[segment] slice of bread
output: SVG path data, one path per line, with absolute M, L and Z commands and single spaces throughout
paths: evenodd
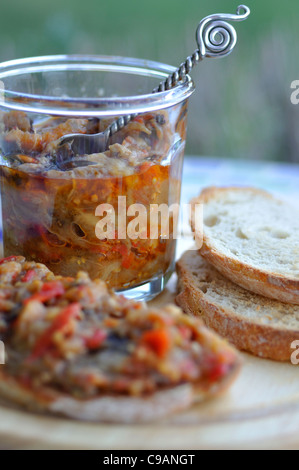
M 196 198 L 191 201 L 192 207 L 191 223 L 194 231 L 195 223 L 195 204 L 202 203 L 204 207 L 203 243 L 200 253 L 206 259 L 226 277 L 240 286 L 258 294 L 284 302 L 291 303 L 299 305 L 299 211 L 287 203 L 273 197 L 267 192 L 252 188 L 231 187 L 227 188 L 212 188 L 206 189 Z
M 211 265 L 201 257 L 197 251 L 187 251 L 177 263 L 177 270 L 179 281 L 178 285 L 179 293 L 176 299 L 177 304 L 182 307 L 186 313 L 201 317 L 207 326 L 212 328 L 227 339 L 238 348 L 252 353 L 258 356 L 278 361 L 289 361 L 293 352 L 291 345 L 295 340 L 299 340 L 299 306 L 285 304 L 251 293 L 227 280 Z
M 0 338 L 5 344 L 5 364 L 0 366 L 0 397 L 36 411 L 44 411 L 82 420 L 108 422 L 129 423 L 153 421 L 224 392 L 237 377 L 242 362 L 237 351 L 224 340 L 206 328 L 199 319 L 188 317 L 178 308 L 173 305 L 155 307 L 114 294 L 101 280 L 90 280 L 87 273 L 81 272 L 75 278 L 56 276 L 43 265 L 18 256 L 12 256 L 0 260 Z

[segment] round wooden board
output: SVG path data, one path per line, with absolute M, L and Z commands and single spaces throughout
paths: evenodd
M 221 397 L 195 406 L 188 410 L 151 424 L 141 425 L 116 425 L 84 423 L 55 417 L 34 414 L 14 408 L 7 404 L 0 406 L 0 448 L 25 449 L 143 449 L 147 450 L 156 449 L 262 449 L 266 448 L 299 449 L 299 366 L 288 364 L 282 364 L 256 358 L 243 353 L 244 366 L 238 379 L 227 394 Z M 175 274 L 165 291 L 152 304 L 161 305 L 173 300 L 176 284 Z M 181 242 L 179 246 L 179 253 L 189 245 Z

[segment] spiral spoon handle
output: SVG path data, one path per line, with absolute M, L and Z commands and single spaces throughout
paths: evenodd
M 244 21 L 250 16 L 250 9 L 245 5 L 239 5 L 235 14 L 217 14 L 211 15 L 201 20 L 197 28 L 196 35 L 196 39 L 198 47 L 179 67 L 153 90 L 153 93 L 165 91 L 174 87 L 201 61 L 205 58 L 215 58 L 227 56 L 233 51 L 237 41 L 237 34 L 235 29 L 226 21 Z M 120 130 L 137 115 L 136 114 L 124 117 L 121 117 L 112 123 L 109 135 L 111 136 Z
M 242 21 L 247 19 L 250 14 L 250 9 L 244 5 L 239 5 L 235 14 L 219 14 L 211 15 L 203 19 L 199 24 L 196 31 L 196 39 L 198 47 L 179 67 L 153 90 L 153 93 L 161 92 L 170 89 L 174 87 L 189 74 L 193 67 L 206 57 L 209 58 L 224 57 L 232 52 L 237 42 L 237 34 L 233 26 L 226 21 Z M 84 135 L 80 134 L 71 134 L 63 136 L 60 140 L 60 147 L 69 143 L 74 154 L 86 154 L 102 152 L 107 149 L 109 138 L 122 129 L 133 119 L 138 115 L 130 114 L 131 115 L 121 116 L 110 124 L 105 131 L 97 134 Z M 61 152 L 60 161 L 61 170 L 65 166 L 64 159 Z
M 186 61 L 181 64 L 166 80 L 162 82 L 155 88 L 153 92 L 159 92 L 168 90 L 175 86 L 201 61 L 206 57 L 211 58 L 223 57 L 230 54 L 233 50 L 237 41 L 237 34 L 235 29 L 226 21 L 242 21 L 248 18 L 250 14 L 250 9 L 244 5 L 239 5 L 235 14 L 219 14 L 211 15 L 201 20 L 197 28 L 196 35 L 196 39 L 198 47 L 191 56 L 187 57 Z

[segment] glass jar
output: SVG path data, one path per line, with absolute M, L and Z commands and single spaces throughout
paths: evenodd
M 46 264 L 54 273 L 72 277 L 80 270 L 87 271 L 91 278 L 102 278 L 111 287 L 131 298 L 148 300 L 162 291 L 174 268 L 176 238 L 174 212 L 162 210 L 179 204 L 182 166 L 185 141 L 188 98 L 195 89 L 189 76 L 172 90 L 152 94 L 152 90 L 174 70 L 172 66 L 136 59 L 101 56 L 51 56 L 18 60 L 0 64 L 0 76 L 2 92 L 0 106 L 1 186 L 4 256 L 23 255 L 28 259 Z M 107 151 L 97 154 L 72 155 L 69 148 L 71 165 L 61 169 L 58 163 L 60 156 L 59 140 L 63 135 L 74 133 L 91 134 L 101 132 L 117 117 L 137 113 L 137 117 L 110 139 Z

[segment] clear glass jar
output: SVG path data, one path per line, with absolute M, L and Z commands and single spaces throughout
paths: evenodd
M 164 235 L 163 215 L 151 220 L 150 213 L 161 205 L 179 204 L 182 166 L 186 134 L 187 104 L 194 87 L 190 77 L 171 90 L 153 94 L 152 90 L 175 69 L 171 66 L 148 61 L 127 58 L 100 56 L 51 56 L 13 61 L 0 64 L 0 78 L 3 91 L 0 105 L 1 181 L 4 256 L 23 255 L 28 259 L 44 263 L 55 273 L 72 277 L 80 270 L 86 270 L 92 278 L 102 278 L 112 288 L 130 297 L 147 300 L 160 293 L 173 271 L 175 255 L 175 241 L 173 214 L 169 213 L 169 234 Z M 137 112 L 137 117 L 110 139 L 108 150 L 102 154 L 80 155 L 80 166 L 62 170 L 57 166 L 59 137 L 72 133 L 96 133 L 105 129 L 116 117 Z M 147 218 L 138 218 L 140 206 L 146 209 Z M 113 214 L 114 222 L 106 217 Z

